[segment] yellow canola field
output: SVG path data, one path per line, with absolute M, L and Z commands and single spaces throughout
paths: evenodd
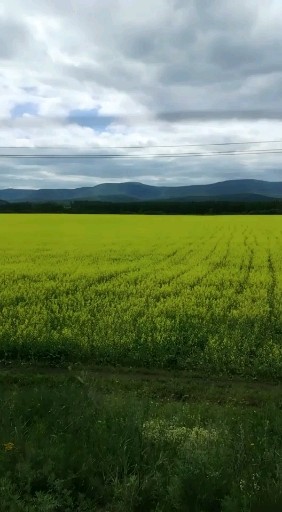
M 281 321 L 282 273 L 282 218 L 278 216 L 201 216 L 75 215 L 18 215 L 0 215 L 0 360 L 38 360 L 49 364 L 78 361 L 94 364 L 187 369 L 210 373 L 248 374 L 277 377 L 282 377 L 282 325 Z

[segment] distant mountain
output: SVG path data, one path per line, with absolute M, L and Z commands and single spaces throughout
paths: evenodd
M 269 196 L 265 196 L 257 194 L 246 193 L 244 194 L 240 194 L 208 196 L 188 196 L 177 198 L 170 199 L 166 199 L 167 202 L 196 202 L 217 201 L 241 202 L 266 201 L 270 201 L 277 198 L 274 198 Z
M 91 187 L 85 187 L 73 189 L 43 189 L 35 190 L 11 189 L 13 188 L 0 190 L 0 200 L 11 202 L 37 202 L 86 200 L 120 202 L 162 200 L 167 200 L 196 201 L 203 200 L 227 200 L 232 201 L 239 200 L 243 201 L 256 200 L 266 200 L 272 198 L 282 198 L 282 182 L 269 182 L 260 180 L 246 179 L 231 180 L 205 185 L 197 185 L 170 187 L 164 186 L 152 186 L 136 182 L 114 183 L 106 183 Z

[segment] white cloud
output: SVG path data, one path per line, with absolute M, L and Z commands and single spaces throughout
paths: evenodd
M 256 140 L 280 140 L 282 120 L 240 119 L 240 110 L 282 111 L 281 83 L 282 7 L 280 0 L 257 0 L 230 2 L 219 0 L 210 3 L 203 0 L 106 0 L 59 0 L 3 0 L 0 10 L 0 146 L 67 146 L 76 151 L 93 147 L 112 146 L 190 144 Z M 0 187 L 17 186 L 28 181 L 32 187 L 85 185 L 105 181 L 128 180 L 177 184 L 210 182 L 231 177 L 256 177 L 280 180 L 281 155 L 239 155 L 230 157 L 130 160 L 39 160 L 1 159 Z M 160 113 L 199 110 L 230 110 L 237 112 L 238 119 L 219 120 L 214 116 L 205 121 L 184 119 L 164 122 L 157 118 Z M 85 111 L 85 125 L 88 111 L 93 111 L 93 128 L 65 121 L 73 111 Z M 20 104 L 34 104 L 38 114 L 12 118 L 11 113 Z M 104 116 L 101 123 L 95 123 L 95 115 Z M 196 151 L 192 147 L 181 151 Z M 167 148 L 166 152 L 181 150 Z M 244 146 L 252 151 L 256 147 Z

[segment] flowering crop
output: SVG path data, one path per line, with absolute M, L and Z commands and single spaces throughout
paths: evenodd
M 47 362 L 82 361 L 98 364 L 117 364 L 137 366 L 197 369 L 218 373 L 247 373 L 257 375 L 282 376 L 282 325 L 281 321 L 282 263 L 282 222 L 280 216 L 221 216 L 215 217 L 169 216 L 75 215 L 1 215 L 0 223 L 0 359 L 42 360 Z

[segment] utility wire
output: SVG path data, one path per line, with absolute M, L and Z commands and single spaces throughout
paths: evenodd
M 282 154 L 282 148 L 278 148 L 273 150 L 235 151 L 221 151 L 205 153 L 203 152 L 177 153 L 166 154 L 162 153 L 132 155 L 130 154 L 89 154 L 85 153 L 79 154 L 31 154 L 30 155 L 24 154 L 0 154 L 0 158 L 9 158 L 36 159 L 40 158 L 53 159 L 125 159 L 144 159 L 151 158 L 155 159 L 162 158 L 178 158 L 197 157 L 201 157 L 223 155 L 227 156 L 242 155 L 251 155 L 274 154 Z

